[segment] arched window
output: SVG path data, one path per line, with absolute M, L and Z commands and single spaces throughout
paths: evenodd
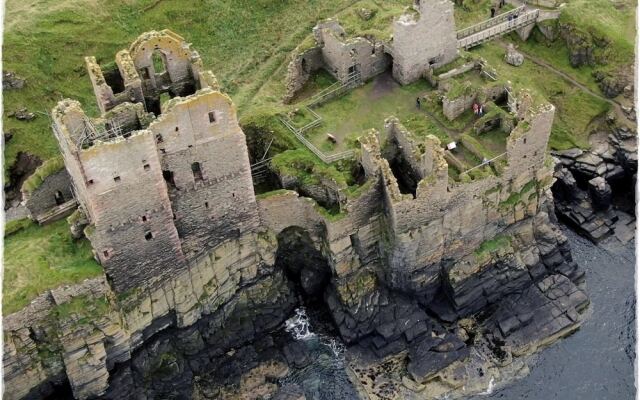
M 152 62 L 155 74 L 161 74 L 163 73 L 167 70 L 166 65 L 166 59 L 165 55 L 158 50 L 157 50 L 152 53 Z

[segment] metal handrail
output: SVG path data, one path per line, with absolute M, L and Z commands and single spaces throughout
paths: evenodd
M 463 47 L 466 49 L 482 43 L 496 36 L 507 33 L 524 26 L 536 21 L 540 11 L 536 9 L 528 12 L 514 20 L 504 22 L 479 32 L 470 35 L 458 40 L 458 49 Z
M 523 5 L 507 12 L 486 20 L 477 24 L 460 30 L 456 32 L 457 39 L 461 39 L 474 33 L 482 31 L 488 28 L 499 24 L 507 20 L 510 15 L 513 15 L 525 10 L 526 6 Z

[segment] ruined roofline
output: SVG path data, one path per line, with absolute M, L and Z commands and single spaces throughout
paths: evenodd
M 148 41 L 157 38 L 167 37 L 174 40 L 179 43 L 182 43 L 182 48 L 191 56 L 192 60 L 200 59 L 199 53 L 195 50 L 191 48 L 191 43 L 187 43 L 183 37 L 168 29 L 164 29 L 160 31 L 153 30 L 141 34 L 136 39 L 129 47 L 129 52 L 134 59 L 136 54 L 143 50 L 143 45 Z
M 86 115 L 79 100 L 63 99 L 52 109 L 52 126 L 59 141 L 63 141 L 71 149 L 75 152 L 83 152 L 100 145 L 125 141 L 130 137 L 146 133 L 149 124 L 142 123 L 139 129 L 126 130 L 117 123 L 116 115 L 121 111 L 129 108 L 133 111 L 142 111 L 142 103 L 122 103 L 98 118 L 92 118 Z M 73 121 L 65 120 L 65 117 L 70 117 L 74 112 Z M 96 126 L 102 127 L 107 124 L 114 124 L 99 130 Z M 74 122 L 76 126 L 69 126 Z M 137 113 L 136 118 L 141 116 Z M 104 118 L 110 116 L 110 119 Z
M 149 125 L 149 129 L 152 129 L 153 125 L 162 122 L 166 119 L 169 118 L 173 111 L 181 105 L 184 105 L 202 97 L 214 95 L 223 99 L 228 103 L 230 113 L 229 118 L 237 121 L 237 110 L 235 104 L 229 95 L 215 88 L 207 87 L 196 91 L 195 93 L 184 97 L 177 96 L 169 100 L 165 104 L 167 105 L 163 112 L 154 119 Z

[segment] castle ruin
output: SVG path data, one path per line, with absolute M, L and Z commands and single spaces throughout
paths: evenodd
M 39 390 L 61 375 L 66 376 L 76 398 L 122 398 L 127 393 L 119 366 L 134 370 L 145 363 L 126 363 L 152 355 L 139 352 L 169 329 L 177 329 L 175 351 L 198 360 L 192 364 L 209 369 L 211 360 L 263 333 L 278 328 L 297 303 L 293 287 L 299 284 L 304 296 L 320 296 L 343 340 L 382 357 L 410 348 L 407 370 L 417 385 L 433 380 L 435 372 L 423 363 L 445 353 L 442 368 L 469 355 L 469 346 L 442 329 L 442 324 L 468 317 L 494 304 L 496 310 L 484 327 L 516 352 L 577 328 L 579 314 L 589 300 L 577 286 L 585 278 L 570 256 L 566 239 L 550 222 L 549 211 L 552 170 L 546 151 L 555 111 L 554 106 L 504 82 L 489 84 L 474 92 L 463 91 L 454 96 L 447 76 L 472 71 L 491 73 L 485 64 L 465 65 L 441 78 L 443 115 L 453 120 L 481 97 L 494 105 L 504 99 L 506 110 L 477 120 L 472 129 L 477 136 L 498 126 L 506 137 L 500 165 L 485 161 L 467 170 L 439 138 L 410 131 L 393 115 L 386 119 L 383 133 L 373 130 L 362 134 L 352 160 L 363 174 L 353 191 L 325 176 L 299 183 L 294 190 L 275 190 L 255 196 L 247 143 L 231 99 L 221 91 L 213 74 L 205 69 L 197 52 L 177 34 L 167 30 L 144 33 L 127 49 L 116 53 L 116 68 L 104 71 L 92 56 L 85 59 L 101 115 L 90 119 L 76 100 L 61 100 L 52 113 L 53 125 L 80 210 L 86 217 L 85 232 L 107 276 L 79 287 L 53 290 L 6 320 L 9 350 L 5 352 L 7 385 L 14 388 L 12 398 L 20 398 Z M 297 56 L 289 67 L 288 88 L 300 87 L 313 71 L 323 67 L 340 81 L 357 73 L 363 81 L 390 67 L 400 83 L 414 82 L 436 67 L 447 64 L 457 56 L 453 6 L 448 0 L 415 0 L 413 13 L 395 20 L 393 45 L 362 38 L 344 41 L 340 25 L 329 20 L 313 30 L 318 45 Z M 50 310 L 70 301 L 75 296 L 106 297 L 105 310 L 88 326 L 81 320 L 60 322 L 63 334 L 55 339 L 63 361 L 53 366 L 41 360 L 32 331 L 40 331 Z M 435 335 L 443 336 L 442 347 L 452 351 L 413 350 Z M 536 312 L 517 309 L 518 301 L 498 301 L 522 295 L 537 305 Z M 338 214 L 329 214 L 324 206 L 333 201 L 340 202 Z M 457 168 L 461 174 L 455 180 L 449 172 Z M 294 180 L 281 172 L 279 182 Z M 431 40 L 413 40 L 419 34 Z M 553 302 L 544 294 L 553 290 Z M 526 311 L 529 319 L 518 319 Z
M 228 96 L 220 92 L 211 72 L 203 70 L 199 55 L 176 33 L 166 30 L 141 35 L 129 49 L 120 51 L 116 57 L 117 70 L 103 72 L 92 56 L 85 59 L 102 116 L 95 121 L 87 117 L 78 102 L 64 100 L 53 110 L 53 124 L 75 192 L 90 223 L 90 228 L 85 230 L 106 273 L 118 292 L 172 277 L 191 260 L 214 247 L 228 237 L 237 237 L 256 228 L 258 219 L 244 135 L 238 124 L 235 108 Z M 159 103 L 164 94 L 168 94 L 166 102 Z M 161 60 L 154 65 L 153 58 Z

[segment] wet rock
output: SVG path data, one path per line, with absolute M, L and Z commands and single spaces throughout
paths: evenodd
M 504 58 L 507 63 L 514 66 L 518 66 L 522 65 L 524 61 L 524 57 L 521 53 L 517 52 L 513 44 L 509 44 L 507 51 Z
M 279 388 L 279 389 L 274 395 L 271 399 L 274 400 L 306 400 L 306 396 L 305 396 L 304 392 L 300 386 L 293 384 L 288 384 Z
M 582 319 L 581 315 L 589 304 L 588 296 L 568 278 L 559 274 L 546 277 L 536 285 L 527 288 L 522 294 L 514 294 L 503 299 L 493 316 L 488 319 L 487 327 L 493 326 L 495 337 L 500 338 L 510 347 L 515 355 L 523 354 L 545 343 L 552 337 L 563 336 L 578 328 Z
M 423 383 L 427 381 L 438 372 L 456 361 L 466 358 L 469 354 L 469 349 L 456 335 L 448 334 L 442 338 L 436 337 L 425 337 L 419 342 L 411 346 L 409 350 L 409 362 L 407 365 L 407 369 L 413 380 L 419 383 Z
M 297 368 L 302 368 L 308 365 L 312 362 L 308 349 L 303 341 L 295 341 L 288 344 L 284 347 L 283 352 L 288 363 L 293 366 Z
M 26 81 L 13 72 L 9 71 L 3 72 L 2 86 L 3 90 L 11 90 L 20 89 L 24 87 Z

